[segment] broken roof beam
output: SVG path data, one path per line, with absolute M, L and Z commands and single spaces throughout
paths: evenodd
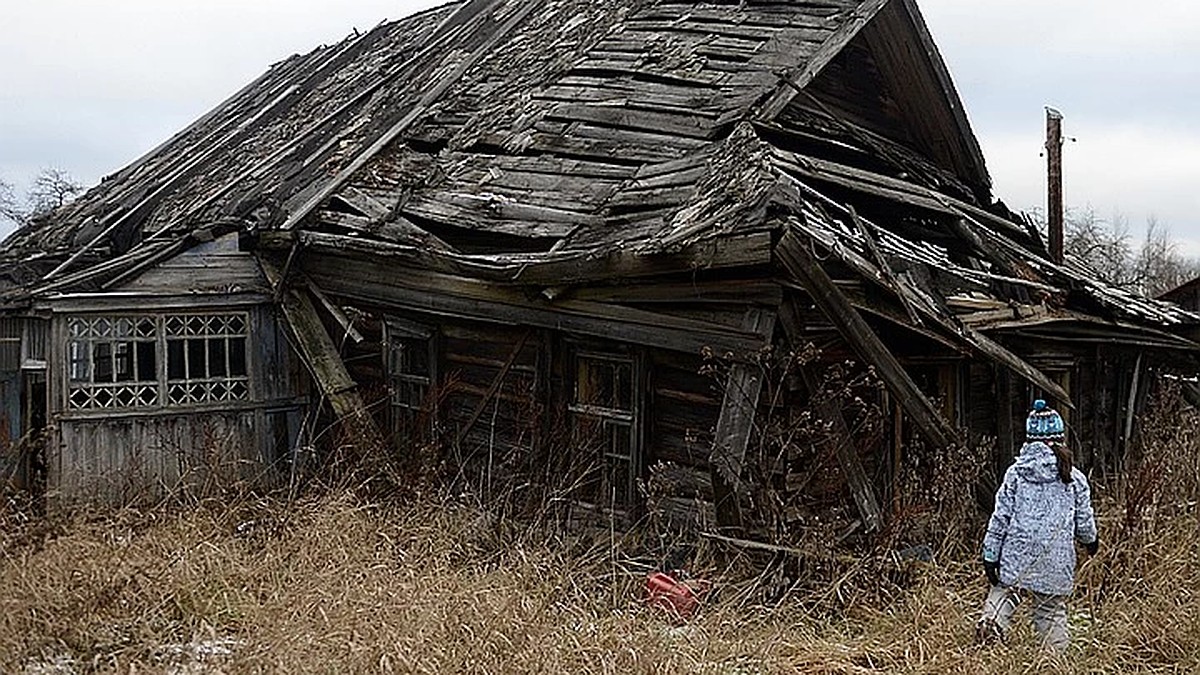
M 859 217 L 858 213 L 852 206 L 848 206 L 849 216 L 862 235 L 879 268 L 883 282 L 890 287 L 903 306 L 913 324 L 921 327 L 922 321 L 911 299 L 885 257 L 878 247 L 870 228 L 874 227 Z
M 776 249 L 780 261 L 788 272 L 805 287 L 816 305 L 866 363 L 872 367 L 900 402 L 905 411 L 927 439 L 938 447 L 947 448 L 959 443 L 958 433 L 938 412 L 936 407 L 919 388 L 896 358 L 860 315 L 846 296 L 839 290 L 820 264 L 807 249 L 811 242 L 804 241 L 793 228 L 785 233 Z
M 852 250 L 836 243 L 824 245 L 844 263 L 864 277 L 892 292 L 906 296 L 908 305 L 943 329 L 949 335 L 963 341 L 978 353 L 1005 367 L 1049 393 L 1066 407 L 1073 408 L 1069 396 L 1065 390 L 1039 370 L 1026 362 L 1003 346 L 969 327 L 957 323 L 942 312 L 940 307 L 932 306 L 932 301 L 914 292 L 899 278 L 893 279 L 894 285 L 883 283 L 881 272 L 871 263 Z M 850 209 L 797 181 L 797 185 L 824 202 L 849 214 Z M 792 227 L 802 227 L 796 223 Z
M 971 222 L 985 229 L 997 232 L 1020 241 L 1028 241 L 1028 233 L 1018 225 L 963 201 L 917 184 L 827 160 L 821 159 L 782 149 L 772 147 L 772 157 L 781 165 L 791 172 L 803 177 L 834 184 L 852 190 L 897 201 L 944 215 L 959 217 L 970 216 Z
M 382 450 L 386 445 L 383 437 L 342 360 L 338 348 L 325 328 L 306 289 L 289 286 L 275 265 L 260 257 L 259 262 L 279 298 L 286 325 L 302 360 L 311 373 L 334 412 L 347 438 L 352 439 L 361 450 L 369 452 Z

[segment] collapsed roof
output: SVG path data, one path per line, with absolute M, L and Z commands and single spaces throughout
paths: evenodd
M 418 14 L 280 62 L 215 109 L 71 204 L 13 234 L 0 248 L 0 286 L 9 305 L 60 292 L 110 290 L 195 243 L 234 230 L 265 250 L 351 251 L 500 284 L 541 287 L 659 274 L 673 264 L 682 268 L 769 265 L 782 232 L 818 248 L 847 273 L 886 290 L 891 304 L 871 307 L 896 322 L 976 345 L 977 330 L 1068 330 L 1085 339 L 1122 339 L 1147 346 L 1191 350 L 1197 347 L 1170 330 L 1200 323 L 1200 315 L 1102 283 L 1075 263 L 1053 264 L 1034 228 L 994 202 L 981 152 L 944 65 L 913 0 L 786 0 L 737 2 L 468 0 Z

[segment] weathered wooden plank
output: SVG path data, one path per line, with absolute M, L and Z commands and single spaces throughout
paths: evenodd
M 633 143 L 614 138 L 597 139 L 593 138 L 566 137 L 557 134 L 537 133 L 532 136 L 529 147 L 537 151 L 557 154 L 561 156 L 594 159 L 605 157 L 618 158 L 631 164 L 642 162 L 659 162 L 678 158 L 687 154 L 691 149 L 674 148 L 663 145 L 647 143 Z
M 695 90 L 664 86 L 643 88 L 624 86 L 619 82 L 611 82 L 604 86 L 596 85 L 572 85 L 559 82 L 533 94 L 534 100 L 626 107 L 653 111 L 668 112 L 691 109 L 695 114 L 714 119 L 721 113 L 718 107 L 719 94 L 714 91 L 699 92 Z
M 385 220 L 392 211 L 391 207 L 352 185 L 346 185 L 334 196 L 372 220 Z
M 713 121 L 705 116 L 693 114 L 649 111 L 625 107 L 585 104 L 568 103 L 555 106 L 547 112 L 547 119 L 560 119 L 570 121 L 589 122 L 594 124 L 702 139 L 710 138 L 714 132 Z
M 627 77 L 635 81 L 644 81 L 659 82 L 678 86 L 703 88 L 721 86 L 727 79 L 727 75 L 700 71 L 684 71 L 665 68 L 656 64 L 635 64 L 622 60 L 609 60 L 597 58 L 589 58 L 575 65 L 567 74 L 573 76 Z
M 830 31 L 837 27 L 836 17 L 845 9 L 835 4 L 805 2 L 803 12 L 795 11 L 796 3 L 786 3 L 777 8 L 754 4 L 732 5 L 711 4 L 687 5 L 686 14 L 687 20 L 692 23 L 761 27 L 784 29 L 812 29 Z M 651 8 L 638 13 L 637 19 L 672 21 L 682 17 L 675 7 Z
M 425 248 L 442 253 L 454 253 L 455 249 L 440 238 L 432 234 L 398 214 L 392 214 L 388 221 L 377 221 L 361 216 L 319 209 L 315 217 L 322 224 L 357 232 L 384 241 Z
M 403 213 L 407 216 L 427 219 L 453 226 L 527 238 L 542 238 L 557 239 L 567 236 L 581 224 L 602 222 L 598 217 L 572 212 L 525 204 L 516 204 L 507 200 L 463 195 L 459 196 L 422 194 L 413 197 L 403 207 Z
M 401 273 L 394 264 L 329 255 L 307 257 L 303 261 L 304 270 L 332 294 L 430 313 L 469 317 L 508 324 L 515 323 L 577 332 L 604 338 L 695 353 L 707 347 L 742 354 L 750 353 L 764 346 L 760 337 L 734 329 L 724 329 L 641 310 L 581 302 L 548 303 L 532 300 L 520 291 L 497 288 L 495 284 L 443 277 L 439 279 L 419 270 L 407 270 Z
M 673 20 L 664 20 L 645 18 L 638 16 L 626 22 L 625 36 L 643 36 L 631 38 L 648 42 L 655 39 L 662 39 L 663 35 L 677 35 L 686 40 L 689 36 L 723 38 L 732 41 L 736 40 L 743 44 L 762 44 L 771 38 L 779 29 L 769 26 L 740 27 L 734 23 L 702 22 L 693 22 L 684 17 Z
M 306 291 L 288 286 L 272 263 L 260 259 L 260 263 L 273 286 L 283 289 L 279 293 L 281 308 L 295 344 L 307 366 L 349 438 L 355 439 L 366 452 L 379 452 L 385 447 L 385 441 L 339 354 L 338 348 L 325 329 Z
M 953 216 L 958 214 L 942 200 L 932 197 L 929 192 L 914 184 L 897 181 L 889 181 L 878 175 L 863 171 L 864 176 L 855 176 L 849 171 L 842 171 L 840 165 L 808 157 L 803 157 L 794 153 L 776 152 L 774 160 L 784 169 L 801 177 L 829 183 L 852 190 L 884 198 L 940 214 Z M 871 180 L 866 180 L 866 176 L 872 176 Z
M 722 406 L 710 454 L 710 466 L 718 525 L 724 529 L 736 531 L 742 529 L 743 523 L 740 505 L 740 496 L 745 491 L 741 484 L 741 475 L 765 374 L 761 367 L 754 363 L 737 362 L 730 367 Z M 747 311 L 742 324 L 742 330 L 759 333 L 768 344 L 774 331 L 775 312 L 755 308 Z
M 779 259 L 789 273 L 807 288 L 812 299 L 866 363 L 873 367 L 926 437 L 938 447 L 951 447 L 959 442 L 956 431 L 941 415 L 908 374 L 893 354 L 865 322 L 850 302 L 810 253 L 795 231 L 789 230 L 783 237 L 776 249 Z

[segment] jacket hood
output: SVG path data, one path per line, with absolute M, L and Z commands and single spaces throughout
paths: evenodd
M 1055 454 L 1047 444 L 1039 441 L 1028 442 L 1023 446 L 1015 464 L 1015 468 L 1020 477 L 1029 482 L 1038 483 L 1045 483 L 1060 480 Z

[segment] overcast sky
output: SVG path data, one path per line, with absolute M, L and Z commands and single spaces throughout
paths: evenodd
M 1112 0 L 918 0 L 952 73 L 988 161 L 997 196 L 1020 211 L 1038 208 L 1044 203 L 1044 105 L 1064 111 L 1066 134 L 1077 139 L 1066 148 L 1066 197 L 1069 207 L 1092 207 L 1105 217 L 1119 210 L 1138 228 L 1152 215 L 1167 225 L 1189 253 L 1200 256 L 1200 29 L 1200 4 L 1183 0 L 1144 0 L 1136 5 Z M 89 185 L 125 165 L 227 97 L 278 60 L 416 11 L 442 3 L 436 0 L 42 0 L 22 2 L 7 0 L 0 19 L 0 178 L 23 188 L 41 167 L 61 167 Z

